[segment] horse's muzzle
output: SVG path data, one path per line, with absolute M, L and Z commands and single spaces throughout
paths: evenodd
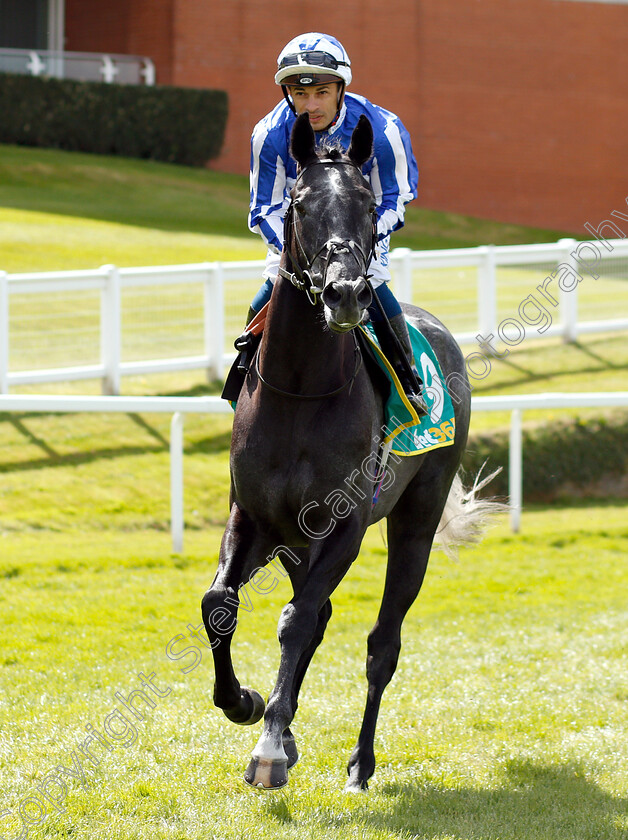
M 326 309 L 326 320 L 331 329 L 338 332 L 345 332 L 355 327 L 362 319 L 365 309 L 372 303 L 372 294 L 364 278 L 360 277 L 357 281 L 338 280 L 327 282 L 322 293 L 322 299 Z

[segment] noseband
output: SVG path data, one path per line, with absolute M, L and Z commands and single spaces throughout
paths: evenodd
M 372 234 L 369 253 L 365 253 L 364 249 L 354 240 L 346 240 L 328 239 L 310 259 L 301 240 L 295 220 L 295 200 L 291 199 L 284 222 L 284 247 L 293 270 L 292 273 L 280 266 L 278 273 L 293 284 L 298 289 L 306 292 L 311 303 L 315 305 L 327 282 L 327 273 L 333 257 L 338 254 L 349 253 L 353 256 L 363 277 L 368 278 L 367 272 L 375 252 L 377 241 L 377 234 L 375 220 L 372 224 Z M 328 166 L 347 165 L 352 166 L 362 174 L 360 169 L 353 162 L 346 160 L 321 159 L 303 168 L 297 178 L 296 184 L 307 170 L 318 165 Z M 322 285 L 316 285 L 312 276 L 312 268 L 318 258 L 323 262 Z M 300 253 L 295 254 L 291 246 L 293 238 Z

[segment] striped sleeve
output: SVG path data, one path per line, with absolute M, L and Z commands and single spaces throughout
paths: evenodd
M 283 222 L 286 204 L 286 174 L 284 161 L 274 146 L 272 137 L 265 120 L 255 127 L 251 140 L 250 191 L 250 211 L 248 221 L 249 229 L 253 232 L 259 234 L 271 249 L 280 252 L 283 246 Z
M 371 185 L 374 191 L 378 207 L 378 238 L 382 239 L 403 226 L 406 204 L 418 196 L 418 168 L 412 151 L 409 134 L 399 120 L 389 113 L 384 130 L 376 139 L 374 164 L 370 174 Z

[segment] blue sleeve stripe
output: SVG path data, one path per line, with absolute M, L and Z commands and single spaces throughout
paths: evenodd
M 283 223 L 285 188 L 285 167 L 282 159 L 274 150 L 266 125 L 262 122 L 255 128 L 251 142 L 251 161 L 250 184 L 251 191 L 249 221 L 249 227 L 254 233 L 259 233 L 268 245 L 281 250 L 283 242 Z M 260 162 L 264 162 L 264 166 L 260 167 Z

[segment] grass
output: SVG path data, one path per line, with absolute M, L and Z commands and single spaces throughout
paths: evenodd
M 521 535 L 512 535 L 503 516 L 478 549 L 464 549 L 457 565 L 434 553 L 422 592 L 404 624 L 404 645 L 397 673 L 385 696 L 376 743 L 378 766 L 370 793 L 356 797 L 343 794 L 344 768 L 358 731 L 365 697 L 364 671 L 365 641 L 381 599 L 385 550 L 377 528 L 368 533 L 362 554 L 336 592 L 329 632 L 306 678 L 295 728 L 302 756 L 285 791 L 261 796 L 240 780 L 261 728 L 239 728 L 227 722 L 211 704 L 212 666 L 195 633 L 201 596 L 213 576 L 227 511 L 230 417 L 187 417 L 185 431 L 185 555 L 170 553 L 168 479 L 169 418 L 165 416 L 0 414 L 0 796 L 0 834 L 20 836 L 19 807 L 29 821 L 28 836 L 100 840 L 355 837 L 371 840 L 624 840 L 628 837 L 628 683 L 626 663 L 627 504 L 619 500 L 524 510 Z M 243 229 L 247 200 L 246 179 L 166 165 L 0 146 L 0 266 L 11 271 L 81 268 L 111 262 L 123 265 L 190 262 L 220 258 L 250 258 L 259 244 Z M 491 375 L 475 384 L 474 394 L 626 389 L 628 349 L 622 336 L 594 336 L 568 346 L 556 341 L 525 341 L 502 359 L 493 360 Z M 233 653 L 239 677 L 268 695 L 277 669 L 276 620 L 290 594 L 284 579 L 270 595 L 250 594 L 254 610 L 242 616 Z M 36 357 L 52 358 L 52 321 L 77 358 L 86 359 L 81 341 L 90 333 L 93 306 L 52 299 L 36 324 L 12 297 L 20 328 L 12 340 L 27 367 Z M 560 236 L 416 210 L 408 215 L 412 248 L 556 239 Z M 93 742 L 94 765 L 80 750 L 90 724 L 99 731 L 124 709 L 119 698 L 140 687 L 139 673 L 152 675 L 162 694 L 110 754 Z M 218 389 L 193 372 L 123 379 L 123 392 L 199 394 Z M 145 343 L 158 301 L 137 297 L 130 355 Z M 527 274 L 509 278 L 514 297 L 501 301 L 507 316 L 537 280 Z M 25 392 L 98 393 L 99 382 L 22 387 Z M 31 798 L 50 773 L 66 781 L 67 794 L 47 778 L 60 810 Z M 507 416 L 476 414 L 475 430 L 505 424 Z M 465 277 L 431 281 L 464 298 Z M 55 770 L 61 765 L 78 771 L 72 757 L 81 763 L 85 784 Z M 182 659 L 167 658 L 167 644 L 179 635 L 174 651 L 190 650 Z M 558 413 L 529 413 L 528 421 L 552 420 Z M 189 324 L 190 301 L 185 300 L 179 316 Z M 419 294 L 432 287 L 417 276 Z M 233 303 L 233 324 L 241 313 Z
M 123 266 L 185 263 L 217 259 L 256 259 L 265 256 L 259 238 L 249 233 L 246 224 L 249 194 L 248 178 L 187 167 L 113 157 L 0 145 L 0 248 L 0 269 L 10 272 L 91 268 L 108 262 Z M 394 245 L 417 249 L 558 240 L 564 233 L 475 219 L 411 206 L 408 210 L 406 228 L 395 236 Z
M 10 273 L 93 268 L 112 263 L 119 266 L 154 265 L 166 265 L 212 261 L 216 260 L 263 259 L 265 252 L 257 240 L 207 233 L 180 231 L 169 231 L 118 222 L 97 220 L 32 210 L 15 210 L 4 207 L 0 209 L 0 251 L 2 268 Z
M 201 650 L 201 661 L 185 675 L 194 658 L 170 660 L 165 653 L 168 642 L 198 623 L 198 601 L 215 568 L 220 529 L 210 527 L 191 535 L 185 558 L 169 555 L 166 534 L 75 531 L 3 535 L 1 598 L 7 640 L 0 665 L 4 701 L 0 765 L 4 807 L 14 812 L 57 765 L 72 766 L 72 753 L 81 758 L 87 784 L 69 780 L 63 813 L 49 813 L 31 837 L 152 838 L 336 837 L 483 840 L 621 840 L 628 829 L 626 614 L 626 505 L 609 504 L 586 508 L 586 524 L 570 510 L 529 511 L 524 514 L 524 536 L 511 536 L 504 522 L 493 529 L 480 548 L 464 551 L 456 565 L 435 553 L 422 592 L 405 622 L 403 651 L 396 676 L 385 697 L 376 742 L 378 766 L 369 794 L 356 797 L 343 794 L 344 766 L 357 733 L 365 694 L 363 671 L 365 640 L 380 601 L 385 550 L 376 528 L 369 533 L 363 553 L 337 591 L 330 629 L 307 677 L 295 726 L 302 756 L 285 791 L 264 796 L 246 788 L 240 778 L 260 729 L 228 724 L 210 704 L 211 666 Z M 277 665 L 276 618 L 287 593 L 284 581 L 271 595 L 252 595 L 253 611 L 242 616 L 234 654 L 241 679 L 268 694 Z M 89 723 L 102 733 L 106 717 L 123 707 L 116 696 L 140 687 L 138 672 L 151 676 L 163 695 L 135 726 L 135 742 L 110 753 L 92 745 L 98 767 L 90 766 L 79 750 Z M 19 826 L 9 814 L 2 824 L 8 837 L 17 835 Z

